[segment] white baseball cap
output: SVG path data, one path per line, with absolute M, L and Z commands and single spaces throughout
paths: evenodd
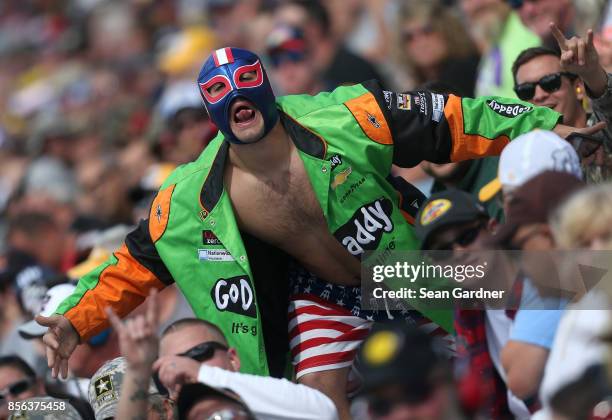
M 63 300 L 72 294 L 76 288 L 75 284 L 67 283 L 62 283 L 51 288 L 47 291 L 43 299 L 42 311 L 38 314 L 47 317 L 53 315 Z M 31 339 L 41 337 L 46 333 L 48 328 L 39 324 L 34 319 L 25 323 L 18 328 L 18 331 L 21 336 L 26 339 Z
M 494 197 L 501 189 L 506 190 L 517 188 L 533 177 L 547 170 L 551 170 L 570 173 L 581 179 L 583 178 L 579 157 L 571 144 L 551 131 L 535 130 L 518 137 L 507 145 L 501 153 L 498 168 L 498 176 L 480 189 L 479 194 L 479 200 L 485 202 Z

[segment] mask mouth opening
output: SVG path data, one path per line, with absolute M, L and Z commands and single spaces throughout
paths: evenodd
M 252 104 L 247 101 L 243 100 L 239 100 L 231 106 L 231 117 L 233 122 L 238 125 L 247 125 L 251 123 L 255 120 L 256 116 L 256 108 Z
M 247 124 L 251 122 L 255 119 L 255 110 L 251 107 L 245 105 L 241 105 L 236 108 L 233 114 L 233 118 L 235 123 L 240 124 Z

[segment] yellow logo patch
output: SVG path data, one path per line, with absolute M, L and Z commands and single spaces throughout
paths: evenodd
M 334 189 L 338 186 L 343 184 L 344 183 L 345 183 L 349 176 L 352 172 L 352 168 L 348 167 L 337 174 L 335 175 L 334 179 L 331 184 L 331 188 Z
M 380 331 L 371 336 L 364 346 L 364 358 L 370 365 L 379 365 L 388 362 L 397 352 L 400 342 L 399 337 L 395 333 L 388 331 Z
M 452 206 L 451 201 L 446 199 L 436 199 L 427 204 L 423 210 L 421 217 L 420 223 L 424 226 L 429 224 L 433 222 L 447 212 Z

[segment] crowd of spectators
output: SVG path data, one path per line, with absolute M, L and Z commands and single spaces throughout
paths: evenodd
M 139 219 L 147 218 L 153 197 L 173 168 L 196 159 L 218 131 L 205 111 L 195 82 L 200 66 L 213 50 L 227 45 L 252 50 L 262 58 L 277 95 L 315 93 L 376 78 L 392 92 L 421 89 L 467 97 L 491 95 L 512 98 L 559 111 L 569 126 L 599 128 L 594 135 L 562 139 L 552 132 L 535 131 L 515 140 L 497 157 L 447 164 L 424 162 L 413 168 L 392 170 L 428 196 L 414 224 L 424 249 L 445 250 L 511 249 L 544 251 L 581 249 L 612 250 L 612 69 L 612 2 L 601 0 L 85 0 L 25 0 L 0 3 L 0 420 L 9 417 L 9 405 L 19 401 L 65 401 L 68 405 L 58 418 L 337 419 L 335 405 L 323 392 L 288 380 L 240 374 L 240 349 L 233 349 L 216 326 L 197 318 L 175 285 L 150 298 L 123 323 L 111 312 L 112 326 L 79 346 L 70 359 L 68 381 L 51 377 L 41 338 L 47 329 L 32 320 L 37 314 L 50 315 L 74 289 L 76 280 L 108 258 Z M 351 397 L 354 419 L 558 418 L 562 419 L 612 418 L 610 311 L 603 309 L 610 297 L 598 290 L 570 303 L 545 295 L 546 286 L 523 274 L 518 306 L 512 311 L 487 308 L 480 311 L 457 310 L 454 318 L 457 352 L 450 361 L 427 333 L 394 324 L 377 326 L 363 344 L 354 367 L 361 379 L 360 391 Z M 443 199 L 453 204 L 434 224 L 423 223 L 433 205 Z M 527 308 L 532 302 L 564 304 L 553 308 Z

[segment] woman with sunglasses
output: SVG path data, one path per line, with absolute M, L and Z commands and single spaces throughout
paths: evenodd
M 437 1 L 424 2 L 420 1 L 401 2 L 398 23 L 398 32 L 396 38 L 397 43 L 396 48 L 397 59 L 401 64 L 402 78 L 410 77 L 411 83 L 399 80 L 404 89 L 413 86 L 420 86 L 432 81 L 444 81 L 451 84 L 454 91 L 461 96 L 474 96 L 477 69 L 480 58 L 476 47 L 460 19 L 447 7 L 443 6 Z
M 564 123 L 577 127 L 593 126 L 603 121 L 607 123 L 606 127 L 591 138 L 582 139 L 580 146 L 588 153 L 582 153 L 582 163 L 587 181 L 594 183 L 603 181 L 612 177 L 612 97 L 612 80 L 600 64 L 598 54 L 593 44 L 593 32 L 589 30 L 586 39 L 575 37 L 567 40 L 554 24 L 551 28 L 559 45 L 560 51 L 542 47 L 530 48 L 523 51 L 518 57 L 513 65 L 514 91 L 520 99 L 536 105 L 549 107 L 563 114 Z M 592 113 L 587 113 L 583 105 L 589 99 Z

